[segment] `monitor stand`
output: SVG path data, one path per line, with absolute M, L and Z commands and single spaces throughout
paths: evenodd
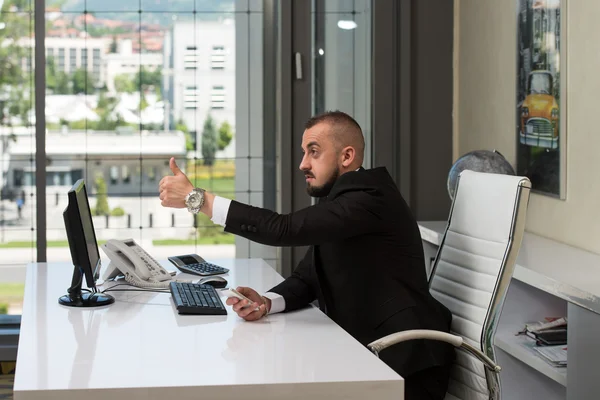
M 83 273 L 79 267 L 75 266 L 74 269 L 71 287 L 68 290 L 68 294 L 61 296 L 58 301 L 61 305 L 73 307 L 97 307 L 112 304 L 116 300 L 111 295 L 97 292 L 83 292 L 81 288 L 83 279 Z

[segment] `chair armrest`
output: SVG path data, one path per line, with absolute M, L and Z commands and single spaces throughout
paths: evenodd
M 444 332 L 431 330 L 409 330 L 391 334 L 370 343 L 366 346 L 379 358 L 379 352 L 395 344 L 409 340 L 422 339 L 442 341 L 450 344 L 458 348 L 461 348 L 471 354 L 482 362 L 486 367 L 495 372 L 499 372 L 502 368 L 495 363 L 479 349 L 464 341 L 462 337 Z

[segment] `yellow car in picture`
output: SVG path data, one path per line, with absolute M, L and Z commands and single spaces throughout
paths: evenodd
M 530 72 L 528 83 L 528 88 L 527 95 L 521 106 L 520 123 L 520 143 L 529 146 L 533 146 L 554 149 L 558 149 L 559 119 L 559 111 L 558 104 L 555 98 L 552 94 L 553 88 L 553 76 L 549 71 L 539 70 Z

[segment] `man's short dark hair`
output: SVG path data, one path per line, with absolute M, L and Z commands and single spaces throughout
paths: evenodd
M 314 116 L 307 121 L 305 125 L 305 129 L 309 129 L 320 123 L 324 122 L 337 125 L 350 125 L 358 129 L 358 130 L 362 135 L 362 131 L 360 125 L 356 121 L 356 120 L 349 115 L 339 110 L 330 111 Z

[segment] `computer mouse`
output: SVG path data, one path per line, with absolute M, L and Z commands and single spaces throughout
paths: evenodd
M 210 276 L 200 279 L 197 284 L 207 284 L 212 286 L 216 288 L 223 288 L 227 286 L 227 280 L 221 276 L 213 275 L 214 276 Z

